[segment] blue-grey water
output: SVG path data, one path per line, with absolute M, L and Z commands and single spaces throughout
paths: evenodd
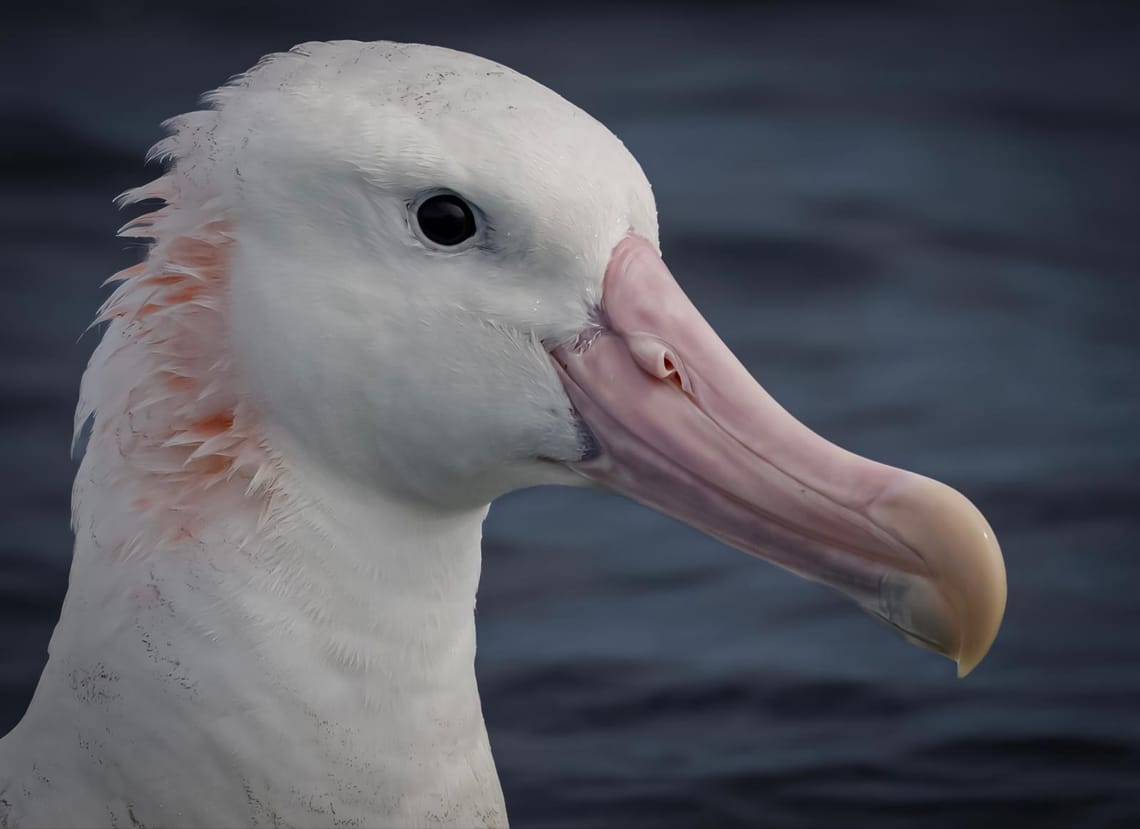
M 0 93 L 0 734 L 21 716 L 39 672 L 68 576 L 69 425 L 80 373 L 95 339 L 77 340 L 101 299 L 100 280 L 139 256 L 115 237 L 114 194 L 153 175 L 140 161 L 161 119 L 193 107 L 195 96 L 272 51 L 309 38 L 424 40 L 480 53 L 533 75 L 605 121 L 638 156 L 656 189 L 665 255 L 684 287 L 764 386 L 811 427 L 852 450 L 945 480 L 968 494 L 989 516 L 1007 555 L 1009 602 L 1006 623 L 989 657 L 967 681 L 955 681 L 950 663 L 905 645 L 839 598 L 622 499 L 580 490 L 536 490 L 505 497 L 490 514 L 479 608 L 479 671 L 487 718 L 511 814 L 516 826 L 1029 827 L 1140 826 L 1140 5 L 1132 4 L 765 4 L 527 5 L 284 3 L 263 6 L 205 0 L 163 10 L 137 1 L 28 6 L 4 23 Z

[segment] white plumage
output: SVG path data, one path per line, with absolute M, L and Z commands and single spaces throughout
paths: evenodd
M 585 324 L 609 250 L 631 224 L 655 235 L 653 199 L 636 163 L 608 131 L 550 91 L 498 64 L 438 47 L 347 43 L 311 43 L 272 57 L 207 98 L 212 108 L 175 118 L 152 154 L 170 163 L 165 176 L 124 196 L 125 203 L 160 198 L 165 204 L 122 231 L 154 240 L 145 262 L 125 271 L 99 318 L 109 323 L 84 377 L 76 425 L 96 416 L 74 491 L 75 555 L 69 591 L 47 667 L 25 720 L 0 745 L 0 813 L 7 826 L 212 825 L 501 825 L 505 814 L 475 688 L 473 608 L 480 564 L 480 527 L 490 498 L 524 483 L 579 480 L 537 456 L 575 458 L 579 437 L 541 340 L 571 334 Z M 473 261 L 425 249 L 408 234 L 404 203 L 424 187 L 442 184 L 466 194 L 497 218 L 495 247 Z

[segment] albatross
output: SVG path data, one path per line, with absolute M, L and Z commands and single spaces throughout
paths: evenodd
M 73 490 L 74 557 L 68 590 L 41 679 L 24 718 L 0 743 L 0 827 L 211 826 L 504 826 L 508 821 L 476 686 L 474 606 L 481 562 L 481 526 L 493 499 L 515 489 L 546 484 L 603 486 L 680 519 L 733 546 L 839 591 L 913 643 L 946 655 L 964 676 L 986 655 L 1001 622 L 1007 585 L 999 547 L 985 519 L 965 497 L 939 482 L 856 456 L 814 434 L 771 399 L 703 319 L 662 261 L 652 188 L 635 159 L 607 128 L 544 86 L 497 63 L 444 48 L 383 42 L 319 42 L 272 55 L 204 98 L 204 109 L 173 118 L 150 156 L 165 163 L 163 175 L 120 199 L 154 206 L 120 233 L 149 240 L 144 260 L 111 278 L 117 286 L 96 318 L 105 326 L 82 381 L 75 427 L 91 431 Z

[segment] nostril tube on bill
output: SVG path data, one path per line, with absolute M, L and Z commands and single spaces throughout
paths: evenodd
M 647 373 L 656 378 L 670 382 L 686 393 L 692 394 L 692 386 L 688 375 L 674 349 L 658 338 L 648 334 L 638 333 L 627 337 L 627 346 L 638 365 Z

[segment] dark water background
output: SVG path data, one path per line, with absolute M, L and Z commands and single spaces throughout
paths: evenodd
M 119 222 L 110 197 L 152 176 L 140 162 L 162 119 L 193 107 L 196 96 L 267 53 L 306 39 L 341 37 L 435 42 L 496 58 L 551 86 L 607 123 L 639 157 L 657 192 L 665 253 L 680 281 L 760 381 L 807 424 L 854 451 L 947 480 L 987 512 L 1007 554 L 1010 608 L 990 658 L 966 682 L 955 681 L 950 664 L 906 646 L 835 597 L 624 500 L 582 491 L 536 490 L 504 498 L 488 519 L 478 661 L 488 726 L 516 826 L 1057 827 L 1140 826 L 1140 206 L 1140 4 L 885 4 L 517 5 L 303 2 L 259 4 L 199 0 L 163 7 L 141 2 L 8 5 L 0 30 L 0 734 L 18 719 L 29 699 L 65 587 L 68 562 L 69 430 L 79 376 L 94 339 L 76 340 L 100 301 L 99 281 L 138 256 L 112 235 Z

